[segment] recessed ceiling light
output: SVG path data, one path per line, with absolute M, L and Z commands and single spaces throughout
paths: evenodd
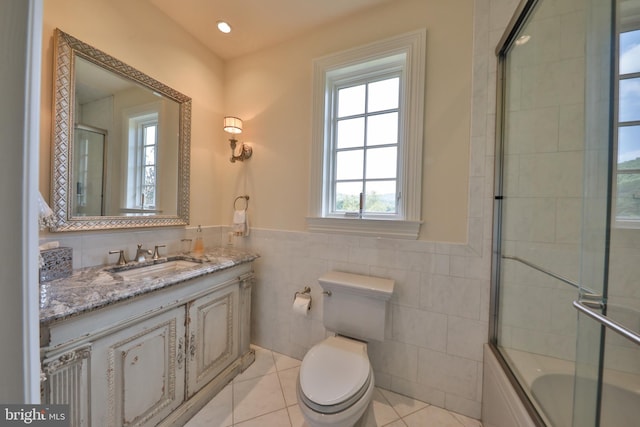
M 217 22 L 217 27 L 219 30 L 220 31 L 224 33 L 230 33 L 231 31 L 231 26 L 226 22 L 221 20 Z
M 527 43 L 531 38 L 531 36 L 529 35 L 523 35 L 516 39 L 515 43 L 517 46 L 521 46 Z

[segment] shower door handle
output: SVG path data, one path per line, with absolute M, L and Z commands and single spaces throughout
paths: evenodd
M 637 345 L 640 345 L 640 335 L 632 330 L 613 320 L 593 310 L 582 302 L 574 300 L 573 305 L 576 309 L 610 329 Z

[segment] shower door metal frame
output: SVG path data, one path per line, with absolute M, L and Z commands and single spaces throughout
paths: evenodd
M 537 4 L 541 0 L 521 0 L 515 11 L 513 16 L 498 44 L 495 53 L 498 60 L 496 90 L 496 112 L 495 135 L 496 147 L 494 159 L 494 204 L 492 259 L 492 277 L 491 286 L 489 330 L 489 343 L 497 346 L 498 318 L 499 308 L 497 304 L 499 293 L 499 278 L 501 259 L 501 233 L 503 188 L 502 184 L 503 178 L 503 161 L 502 154 L 504 150 L 504 92 L 506 56 L 508 50 L 515 41 L 518 32 L 523 23 L 527 20 Z
M 506 66 L 507 53 L 514 42 L 521 27 L 529 18 L 540 0 L 521 0 L 517 7 L 498 44 L 495 51 L 498 62 L 496 88 L 496 112 L 495 135 L 496 147 L 494 159 L 494 182 L 492 262 L 489 316 L 489 335 L 488 339 L 489 347 L 532 420 L 539 427 L 547 427 L 545 423 L 504 357 L 498 348 L 497 336 L 498 337 L 500 282 L 502 236 L 501 232 L 503 201 L 503 179 L 504 175 L 503 164 L 504 140 L 505 132 L 504 125 L 505 101 L 504 103 Z

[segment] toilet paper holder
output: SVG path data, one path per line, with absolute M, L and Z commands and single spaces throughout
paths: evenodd
M 311 295 L 311 290 L 309 286 L 305 286 L 303 290 L 295 292 L 293 299 L 295 301 L 298 296 L 307 295 L 309 300 L 309 310 L 311 307 L 311 300 L 312 302 Z

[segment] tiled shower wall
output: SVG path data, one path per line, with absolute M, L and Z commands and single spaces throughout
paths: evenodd
M 252 341 L 258 345 L 295 357 L 302 357 L 308 348 L 325 336 L 321 318 L 322 297 L 316 279 L 327 270 L 334 269 L 393 278 L 396 282 L 396 291 L 393 297 L 384 342 L 371 344 L 370 353 L 378 385 L 477 419 L 481 416 L 482 366 L 482 346 L 487 340 L 492 228 L 493 162 L 495 110 L 496 66 L 494 49 L 517 4 L 518 0 L 475 0 L 474 43 L 472 117 L 470 140 L 468 243 L 462 244 L 367 238 L 347 238 L 342 236 L 301 232 L 254 229 L 249 238 L 237 239 L 234 245 L 248 247 L 262 256 L 256 263 L 257 280 L 253 293 Z M 130 231 L 45 234 L 43 240 L 60 240 L 62 245 L 74 247 L 74 268 L 115 262 L 106 252 L 115 249 L 128 249 L 132 255 L 138 242 L 152 248 L 157 244 L 167 244 L 168 253 L 180 250 L 180 238 L 194 236 L 194 228 Z M 291 309 L 294 292 L 311 285 L 313 300 L 311 314 L 307 317 L 295 316 Z M 226 227 L 203 227 L 207 246 L 226 244 Z
M 533 41 L 513 49 L 510 62 L 512 69 L 508 93 L 508 114 L 507 133 L 511 144 L 506 151 L 505 211 L 503 237 L 507 242 L 502 252 L 528 260 L 577 283 L 585 283 L 597 291 L 601 289 L 602 250 L 594 250 L 592 242 L 581 242 L 584 192 L 601 205 L 606 202 L 606 195 L 599 199 L 592 194 L 595 186 L 585 188 L 585 181 L 592 182 L 596 172 L 582 165 L 590 155 L 585 153 L 586 140 L 601 145 L 594 132 L 585 136 L 585 99 L 590 99 L 584 88 L 590 86 L 585 75 L 585 26 L 589 19 L 585 0 L 541 1 L 526 31 Z M 506 347 L 573 361 L 576 355 L 577 312 L 571 307 L 578 294 L 576 289 L 514 261 L 503 261 L 503 269 L 500 342 Z M 640 301 L 635 271 L 637 265 L 640 230 L 613 227 L 611 234 L 608 295 L 609 299 L 609 315 L 636 329 L 640 324 Z M 612 334 L 607 334 L 605 367 L 627 372 L 640 373 L 640 348 Z M 604 219 L 591 212 L 584 217 L 596 221 L 601 229 Z M 581 245 L 593 251 L 595 259 L 581 256 Z M 594 277 L 588 277 L 587 268 L 592 268 Z M 581 261 L 584 268 L 580 277 Z M 596 233 L 596 239 L 604 238 Z
M 506 129 L 503 231 L 503 253 L 519 257 L 578 283 L 579 279 L 584 155 L 585 21 L 584 0 L 541 1 L 523 33 L 530 37 L 530 42 L 511 48 L 508 64 L 506 99 L 507 118 Z M 575 360 L 576 313 L 571 304 L 577 296 L 577 290 L 515 261 L 503 260 L 502 265 L 500 341 L 505 347 L 571 360 Z

